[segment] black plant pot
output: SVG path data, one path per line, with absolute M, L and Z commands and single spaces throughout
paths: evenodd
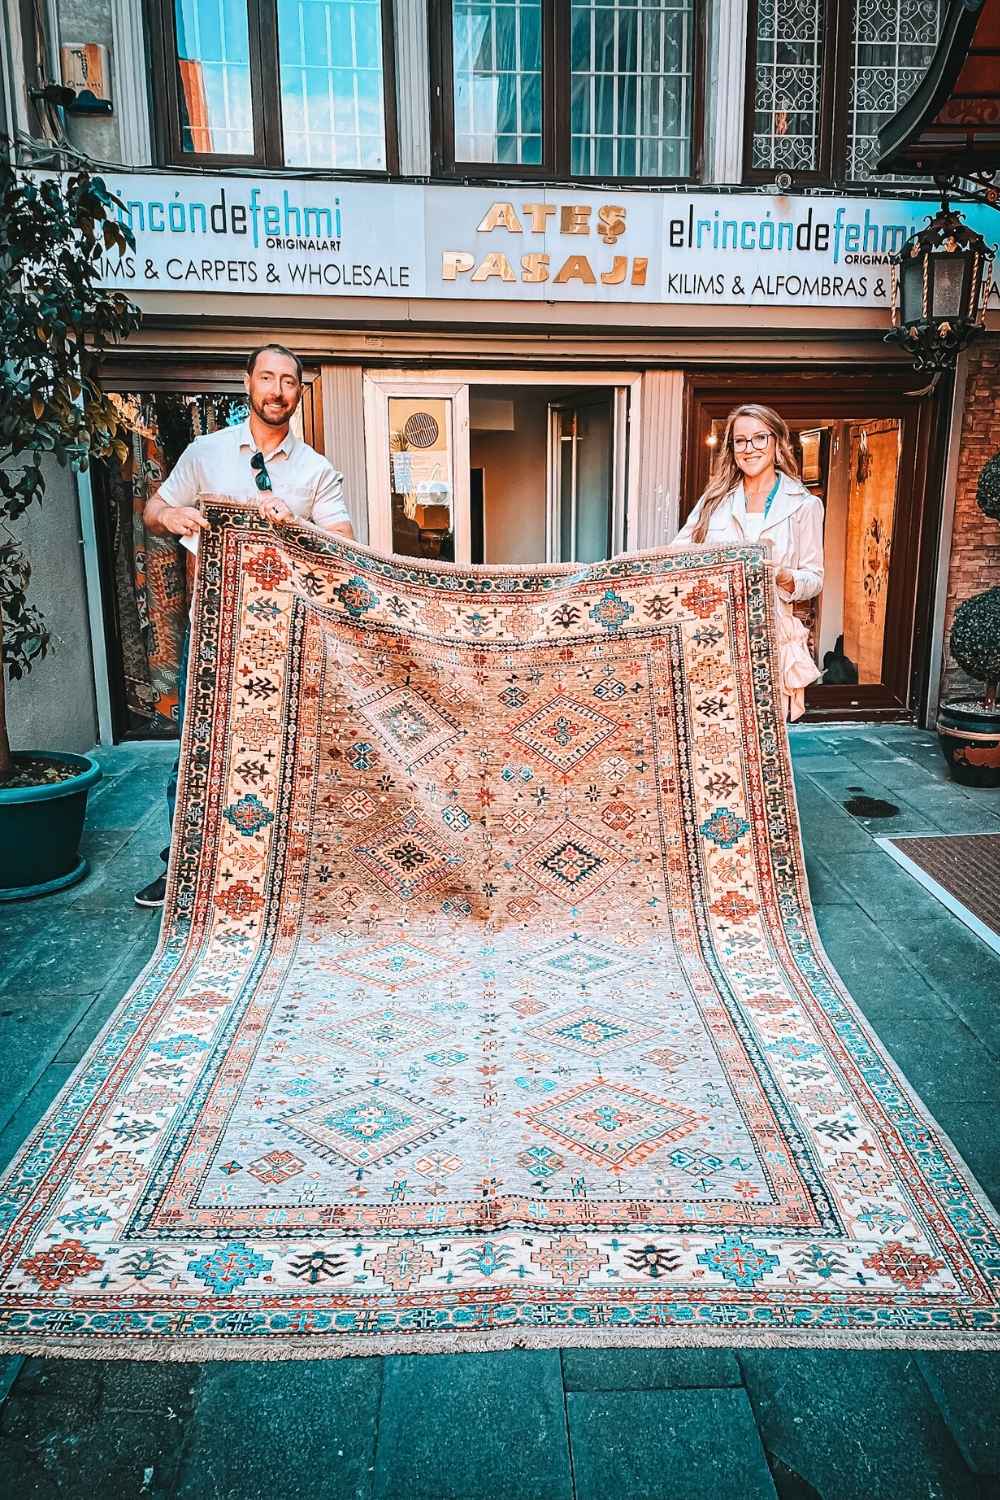
M 29 787 L 0 789 L 0 903 L 45 895 L 74 884 L 88 872 L 87 861 L 80 856 L 79 849 L 89 791 L 102 775 L 99 764 L 91 756 L 43 751 L 15 753 L 14 761 L 39 758 L 71 766 L 77 774 L 64 781 Z
M 988 711 L 977 699 L 967 699 L 944 703 L 940 706 L 937 727 L 940 745 L 953 779 L 963 785 L 985 788 L 1000 788 L 1000 706 Z

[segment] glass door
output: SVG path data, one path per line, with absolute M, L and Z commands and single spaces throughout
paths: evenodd
M 368 479 L 369 537 L 372 547 L 400 555 L 467 563 L 471 562 L 469 422 L 469 390 L 467 384 L 448 381 L 366 374 L 364 381 Z
M 467 382 L 454 373 L 439 376 L 370 371 L 363 376 L 370 544 L 378 550 L 429 559 L 508 564 L 603 560 L 624 549 L 630 388 L 590 376 L 573 381 L 526 372 L 510 372 L 505 379 L 473 373 Z
M 625 486 L 625 456 L 624 425 L 627 420 L 626 391 L 604 390 L 569 401 L 556 401 L 549 403 L 549 454 L 547 507 L 548 561 L 601 561 L 622 550 Z

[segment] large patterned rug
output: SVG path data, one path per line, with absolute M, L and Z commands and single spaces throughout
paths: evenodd
M 820 951 L 809 905 L 785 732 L 776 718 L 768 572 L 759 549 L 644 554 L 586 567 L 474 570 L 388 559 L 305 528 L 268 529 L 251 511 L 219 502 L 203 543 L 182 780 L 163 936 L 157 954 L 14 1164 L 1 1191 L 0 1350 L 135 1357 L 284 1357 L 577 1343 L 997 1347 L 998 1219 L 868 1029 Z

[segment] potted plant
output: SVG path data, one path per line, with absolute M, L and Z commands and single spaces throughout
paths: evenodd
M 1000 597 L 1000 585 L 964 602 L 955 613 L 950 640 L 951 654 L 969 676 L 984 683 L 982 697 L 965 697 L 942 703 L 939 711 L 938 730 L 940 744 L 954 779 L 962 784 L 981 787 L 1000 787 Z M 977 487 L 977 503 L 987 517 L 1000 521 L 1000 452 L 984 465 Z
M 94 457 L 125 454 L 117 411 L 99 385 L 98 366 L 103 350 L 138 326 L 138 311 L 125 295 L 99 285 L 104 255 L 120 256 L 135 245 L 131 233 L 114 216 L 117 203 L 101 179 L 81 170 L 65 178 L 24 174 L 9 163 L 0 140 L 0 661 L 11 683 L 22 679 L 49 651 L 53 636 L 29 594 L 32 568 L 12 526 L 31 505 L 42 501 L 46 486 L 43 464 L 49 458 L 74 471 L 86 469 Z M 0 901 L 60 890 L 87 872 L 79 847 L 88 791 L 101 775 L 93 757 L 28 748 L 12 753 L 7 725 L 4 670 L 0 670 Z

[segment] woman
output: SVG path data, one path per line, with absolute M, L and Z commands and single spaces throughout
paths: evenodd
M 770 541 L 779 606 L 776 618 L 785 718 L 797 719 L 804 713 L 804 688 L 822 676 L 808 648 L 808 632 L 793 612 L 792 603 L 816 597 L 823 587 L 823 509 L 821 501 L 806 489 L 799 478 L 788 427 L 777 413 L 765 406 L 745 403 L 729 413 L 719 458 L 710 483 L 676 539 L 675 545 Z

